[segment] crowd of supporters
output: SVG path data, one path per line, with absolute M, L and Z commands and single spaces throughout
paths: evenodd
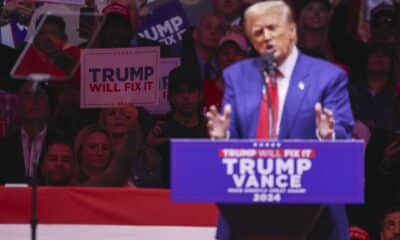
M 256 0 L 211 0 L 212 11 L 205 15 L 183 34 L 180 53 L 181 65 L 169 73 L 168 100 L 171 110 L 166 114 L 153 114 L 144 107 L 130 103 L 120 103 L 116 108 L 94 109 L 80 109 L 80 93 L 79 54 L 83 48 L 121 48 L 151 46 L 159 46 L 161 58 L 173 56 L 166 45 L 138 36 L 138 29 L 144 3 L 137 3 L 133 0 L 111 0 L 100 12 L 94 1 L 86 0 L 86 7 L 106 17 L 102 23 L 82 22 L 79 26 L 80 43 L 66 46 L 67 37 L 66 20 L 57 15 L 43 17 L 43 12 L 50 9 L 79 12 L 79 8 L 73 6 L 32 1 L 8 1 L 2 7 L 0 37 L 0 183 L 27 183 L 36 175 L 41 185 L 62 186 L 115 186 L 168 188 L 170 184 L 170 166 L 169 139 L 174 138 L 208 138 L 207 125 L 204 113 L 213 104 L 220 108 L 224 90 L 223 70 L 238 61 L 256 55 L 246 37 L 242 25 L 242 15 L 245 8 Z M 346 71 L 350 80 L 348 86 L 353 112 L 356 122 L 353 132 L 353 138 L 365 140 L 365 205 L 348 205 L 348 213 L 354 239 L 361 239 L 367 233 L 371 239 L 400 239 L 400 228 L 394 225 L 400 223 L 400 209 L 395 207 L 400 201 L 400 30 L 399 12 L 400 6 L 383 1 L 369 12 L 369 38 L 363 40 L 357 32 L 358 12 L 356 1 L 301 0 L 297 1 L 287 1 L 296 12 L 298 31 L 297 47 L 303 52 L 309 55 L 327 60 Z M 56 78 L 68 78 L 63 81 L 38 82 L 17 79 L 10 74 L 12 67 L 16 76 L 27 76 L 32 72 L 46 71 Z M 29 45 L 26 40 L 30 33 L 35 39 Z M 17 63 L 17 59 L 23 54 L 23 59 Z

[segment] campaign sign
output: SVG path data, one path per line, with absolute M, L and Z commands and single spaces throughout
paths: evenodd
M 169 72 L 180 65 L 180 59 L 178 58 L 162 58 L 161 60 L 160 58 L 159 75 L 160 79 L 159 86 L 159 92 L 158 94 L 159 98 L 158 103 L 157 105 L 143 106 L 144 107 L 150 112 L 154 114 L 164 114 L 170 111 L 170 105 L 168 101 L 168 82 Z
M 82 50 L 81 59 L 81 108 L 113 107 L 122 102 L 130 102 L 136 105 L 155 105 L 158 103 L 159 67 L 159 56 L 160 52 L 159 47 L 142 47 L 138 48 L 124 48 L 102 49 L 86 49 Z
M 181 42 L 183 33 L 189 28 L 190 24 L 186 16 L 183 8 L 178 0 L 171 0 L 162 4 L 151 9 L 151 13 L 142 19 L 138 34 L 142 37 L 151 40 L 160 42 L 169 47 L 170 51 L 173 56 L 179 56 L 181 49 Z
M 215 140 L 184 140 L 172 139 L 171 144 L 171 152 L 172 200 L 180 202 L 209 202 L 232 203 L 310 203 L 316 204 L 335 203 L 362 203 L 364 195 L 364 147 L 363 141 L 315 141 L 311 140 L 303 141 Z

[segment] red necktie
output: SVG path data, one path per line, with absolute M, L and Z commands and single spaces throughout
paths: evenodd
M 266 77 L 264 90 L 263 91 L 262 102 L 261 100 L 260 108 L 258 126 L 256 136 L 257 139 L 277 139 L 277 122 L 278 118 L 279 102 L 277 85 L 276 81 L 272 81 Z M 269 122 L 272 121 L 272 124 Z M 269 128 L 272 127 L 272 129 Z

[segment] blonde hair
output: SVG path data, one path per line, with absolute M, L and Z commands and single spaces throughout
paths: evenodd
M 77 170 L 79 176 L 83 173 L 81 168 L 82 166 L 82 162 L 81 153 L 83 146 L 90 135 L 97 132 L 103 134 L 109 139 L 110 145 L 111 148 L 111 137 L 106 130 L 102 127 L 96 124 L 92 124 L 85 127 L 81 129 L 78 133 L 75 138 L 73 149 L 75 161 L 77 161 L 77 165 L 78 169 Z M 111 163 L 112 159 L 112 152 L 110 148 L 110 157 L 109 155 L 110 160 L 107 166 Z
M 272 12 L 280 12 L 283 19 L 289 23 L 295 23 L 295 18 L 293 12 L 291 8 L 288 4 L 283 1 L 279 0 L 269 0 L 265 1 L 258 2 L 252 5 L 247 8 L 244 14 L 244 25 L 246 33 L 248 28 L 247 24 L 251 18 L 257 17 L 259 16 L 266 15 Z
M 108 132 L 108 128 L 107 130 L 105 122 L 106 117 L 109 112 L 110 111 L 114 109 L 112 108 L 102 108 L 99 113 L 98 125 Z

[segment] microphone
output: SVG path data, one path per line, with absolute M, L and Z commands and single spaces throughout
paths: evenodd
M 262 55 L 262 59 L 264 66 L 263 70 L 268 76 L 272 76 L 272 80 L 273 79 L 276 72 L 276 69 L 277 65 L 275 60 L 274 53 L 273 51 L 269 51 Z

